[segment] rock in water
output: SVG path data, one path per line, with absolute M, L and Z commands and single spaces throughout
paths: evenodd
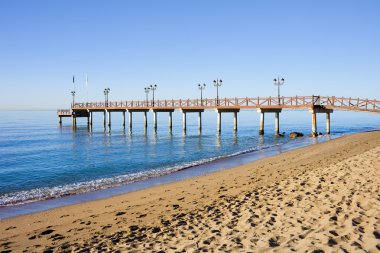
M 290 138 L 303 137 L 304 135 L 302 133 L 298 132 L 291 132 L 289 135 Z

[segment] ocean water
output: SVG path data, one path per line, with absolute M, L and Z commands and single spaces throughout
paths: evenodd
M 238 161 L 243 159 L 242 154 L 246 157 L 259 152 L 270 152 L 271 148 L 286 145 L 298 146 L 312 142 L 313 138 L 307 136 L 311 130 L 311 115 L 306 111 L 285 111 L 280 114 L 280 129 L 287 134 L 282 138 L 274 137 L 274 114 L 265 114 L 265 136 L 258 136 L 259 115 L 256 111 L 249 110 L 238 113 L 238 132 L 233 132 L 233 114 L 222 114 L 222 133 L 217 135 L 216 129 L 217 115 L 213 110 L 203 113 L 203 130 L 199 133 L 197 125 L 197 114 L 187 113 L 187 133 L 182 132 L 182 114 L 178 112 L 173 113 L 173 132 L 168 131 L 168 113 L 158 113 L 158 128 L 155 133 L 152 128 L 152 114 L 148 114 L 148 127 L 146 131 L 143 126 L 143 113 L 133 113 L 133 130 L 128 129 L 128 118 L 126 130 L 122 128 L 121 113 L 112 113 L 112 128 L 104 131 L 102 113 L 94 113 L 93 126 L 91 132 L 87 129 L 86 118 L 79 119 L 76 131 L 71 128 L 71 118 L 64 118 L 62 126 L 58 125 L 58 119 L 55 111 L 0 111 L 0 214 L 3 208 L 38 201 L 100 190 L 142 181 L 148 179 L 152 182 L 164 175 L 186 170 L 190 171 L 198 165 L 206 167 L 231 157 Z M 334 138 L 346 134 L 380 129 L 380 114 L 336 111 L 331 116 L 331 137 Z M 318 131 L 325 132 L 325 115 L 320 113 L 317 117 Z M 304 133 L 305 137 L 294 140 L 287 137 L 292 130 Z

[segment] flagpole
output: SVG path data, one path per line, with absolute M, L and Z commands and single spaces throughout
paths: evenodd
M 88 104 L 88 75 L 86 75 L 86 101 Z

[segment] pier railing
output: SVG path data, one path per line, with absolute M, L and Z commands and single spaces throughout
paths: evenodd
M 70 109 L 61 109 L 57 111 L 57 115 L 60 116 L 71 116 L 72 114 L 72 110 Z
M 291 109 L 306 108 L 310 108 L 317 105 L 332 109 L 359 111 L 365 111 L 380 112 L 380 100 L 373 100 L 357 98 L 350 98 L 330 96 L 296 96 L 292 97 L 270 97 L 220 98 L 219 100 L 215 99 L 176 99 L 148 101 L 114 101 L 106 103 L 107 102 L 89 102 L 85 103 L 79 102 L 72 104 L 72 109 L 125 109 L 134 109 L 171 108 L 175 109 L 188 108 L 200 108 L 204 109 L 223 108 L 238 108 L 242 109 L 257 108 L 286 108 Z M 72 113 L 69 111 L 61 110 L 60 113 Z

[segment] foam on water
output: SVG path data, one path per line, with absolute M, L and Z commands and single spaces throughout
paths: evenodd
M 258 148 L 250 148 L 245 150 L 226 155 L 184 163 L 169 167 L 158 169 L 151 169 L 147 171 L 112 177 L 93 180 L 90 181 L 80 182 L 52 187 L 45 187 L 24 191 L 9 193 L 0 196 L 0 206 L 8 206 L 21 204 L 61 197 L 76 194 L 89 192 L 97 190 L 105 189 L 146 179 L 160 176 L 186 169 L 196 166 L 209 163 L 218 160 L 232 157 L 256 151 L 258 150 Z M 270 145 L 259 147 L 260 151 L 280 144 Z

